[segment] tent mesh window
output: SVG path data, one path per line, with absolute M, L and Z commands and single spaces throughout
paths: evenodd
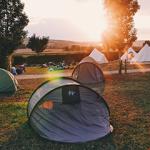
M 63 104 L 75 104 L 80 102 L 80 95 L 78 86 L 74 86 L 70 85 L 71 86 L 64 86 L 62 89 L 62 98 L 63 100 L 62 99 Z
M 63 78 L 59 79 L 56 79 L 46 82 L 36 89 L 32 95 L 29 101 L 28 108 L 28 115 L 31 126 L 41 137 L 54 141 L 73 143 L 81 142 L 85 142 L 98 139 L 103 137 L 110 133 L 109 110 L 108 106 L 104 100 L 99 94 L 92 90 L 87 87 L 81 85 L 74 80 L 67 78 Z

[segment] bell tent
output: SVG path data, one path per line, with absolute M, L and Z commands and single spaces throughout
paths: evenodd
M 14 94 L 17 90 L 18 83 L 14 76 L 14 74 L 13 76 L 10 72 L 0 68 L 0 97 L 6 96 L 10 96 Z
M 131 63 L 144 63 L 149 62 L 150 64 L 150 47 L 146 44 L 140 51 L 131 61 Z
M 125 61 L 130 62 L 132 58 L 133 58 L 138 54 L 131 48 L 130 48 L 121 56 L 121 60 L 123 61 L 127 60 Z
M 96 49 L 94 49 L 90 54 L 89 56 L 93 58 L 98 64 L 108 63 L 108 61 L 104 54 L 99 51 Z
M 88 56 L 88 57 L 83 58 L 80 63 L 76 66 L 72 73 L 72 78 L 78 81 L 82 84 L 88 86 L 88 87 L 94 89 L 92 90 L 96 90 L 99 94 L 102 94 L 104 90 L 105 80 L 103 73 L 100 67 L 100 65 L 98 65 L 94 59 Z
M 98 139 L 103 137 L 109 134 L 112 130 L 109 120 L 109 109 L 104 99 L 97 93 L 89 88 L 82 85 L 76 81 L 70 78 L 55 78 L 55 79 L 47 81 L 38 87 L 33 93 L 30 98 L 28 105 L 28 112 L 29 122 L 32 128 L 42 137 L 52 141 L 72 143 L 85 142 Z

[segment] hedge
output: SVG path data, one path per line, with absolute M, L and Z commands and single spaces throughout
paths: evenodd
M 74 62 L 78 62 L 79 61 L 87 55 L 84 54 L 76 54 L 72 55 L 59 55 L 55 56 L 57 55 L 53 56 L 49 55 L 37 56 L 29 56 L 25 58 L 26 57 L 20 56 L 14 56 L 13 61 L 13 63 L 14 65 L 26 63 L 29 65 L 36 64 L 44 64 L 50 62 L 60 62 L 64 61 L 69 64 L 70 63 L 74 61 Z
M 22 56 L 15 56 L 13 59 L 13 64 L 20 64 L 27 63 L 28 65 L 37 64 L 44 64 L 50 62 L 60 62 L 64 61 L 69 64 L 69 63 L 74 62 L 78 62 L 83 58 L 87 56 L 89 54 L 75 54 L 71 55 L 50 55 L 34 56 L 30 56 L 26 57 Z M 106 56 L 109 61 L 117 60 L 119 57 L 118 52 L 110 52 L 108 53 L 109 52 L 105 53 Z

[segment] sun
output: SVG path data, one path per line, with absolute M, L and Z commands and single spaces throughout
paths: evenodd
M 75 13 L 73 17 L 74 19 L 73 21 L 76 26 L 78 26 L 88 39 L 92 41 L 99 41 L 101 40 L 101 36 L 105 29 L 106 31 L 107 27 L 107 22 L 105 12 L 101 1 L 98 1 L 94 0 L 93 2 L 91 1 L 79 7 L 78 8 L 78 13 Z

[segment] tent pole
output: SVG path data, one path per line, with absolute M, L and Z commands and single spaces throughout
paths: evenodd
M 127 72 L 127 60 L 125 60 L 125 67 L 124 65 L 125 75 Z

